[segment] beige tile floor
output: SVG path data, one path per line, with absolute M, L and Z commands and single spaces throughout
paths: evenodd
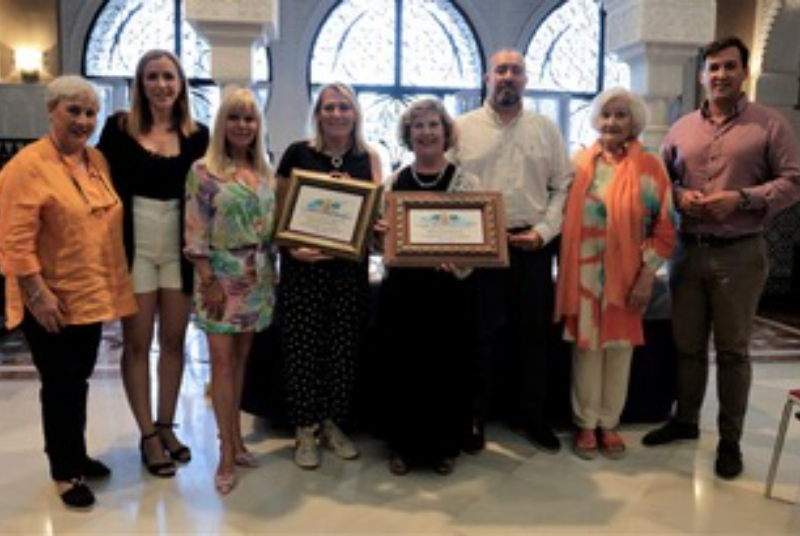
M 756 535 L 800 534 L 800 504 L 800 482 L 800 422 L 793 421 L 775 492 L 786 501 L 763 498 L 764 481 L 780 414 L 788 388 L 800 387 L 800 362 L 777 362 L 757 364 L 747 430 L 743 443 L 746 459 L 745 474 L 735 482 L 722 482 L 713 476 L 714 449 L 716 444 L 714 387 L 710 386 L 700 441 L 653 449 L 642 448 L 638 442 L 649 426 L 629 426 L 623 430 L 630 443 L 626 460 L 579 460 L 567 450 L 555 456 L 540 453 L 521 438 L 501 426 L 490 426 L 488 450 L 478 456 L 462 456 L 454 474 L 446 478 L 424 471 L 397 478 L 388 473 L 381 444 L 367 436 L 358 437 L 364 455 L 357 461 L 345 462 L 328 455 L 318 471 L 301 471 L 292 464 L 292 440 L 271 430 L 259 420 L 243 414 L 248 444 L 263 464 L 258 469 L 242 471 L 240 486 L 227 498 L 216 494 L 212 481 L 216 460 L 215 422 L 203 390 L 208 374 L 201 337 L 195 333 L 179 408 L 180 434 L 193 447 L 194 459 L 171 480 L 153 479 L 139 463 L 135 430 L 117 374 L 101 373 L 92 380 L 88 437 L 92 451 L 115 470 L 109 482 L 94 487 L 100 502 L 89 514 L 64 510 L 49 481 L 41 443 L 36 381 L 32 379 L 0 379 L 0 535 L 11 534 L 363 534 L 493 535 L 498 534 L 685 534 Z

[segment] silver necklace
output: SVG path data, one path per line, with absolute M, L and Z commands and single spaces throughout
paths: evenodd
M 409 166 L 411 175 L 414 180 L 421 188 L 425 189 L 429 189 L 434 187 L 441 181 L 445 174 L 448 168 L 448 164 L 445 164 L 444 166 L 433 180 L 429 182 L 426 182 L 420 179 L 414 166 Z
M 343 155 L 333 155 L 330 159 L 331 164 L 336 170 L 340 169 L 343 163 Z

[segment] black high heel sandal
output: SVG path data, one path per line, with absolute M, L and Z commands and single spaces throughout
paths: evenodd
M 190 462 L 192 458 L 191 451 L 189 447 L 180 443 L 176 437 L 179 446 L 175 450 L 170 450 L 167 442 L 162 439 L 162 442 L 165 446 L 166 449 L 169 454 L 170 458 L 176 462 L 185 463 Z M 156 421 L 154 424 L 159 434 L 161 430 L 172 429 L 179 427 L 176 423 L 164 423 Z
M 163 444 L 159 435 L 158 429 L 152 432 L 152 433 L 142 436 L 140 442 L 140 450 L 142 463 L 151 475 L 162 478 L 170 478 L 175 476 L 177 469 L 174 461 L 156 462 L 151 462 L 148 458 L 146 453 L 145 444 L 148 440 L 157 439 L 163 449 Z

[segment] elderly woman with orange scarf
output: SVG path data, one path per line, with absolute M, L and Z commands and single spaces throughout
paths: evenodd
M 645 126 L 646 110 L 642 99 L 626 90 L 615 87 L 598 95 L 592 104 L 591 121 L 600 138 L 592 145 L 575 156 L 576 175 L 567 203 L 563 228 L 557 292 L 556 318 L 565 320 L 564 339 L 574 341 L 572 392 L 573 416 L 577 428 L 573 440 L 573 451 L 581 458 L 592 459 L 600 452 L 610 458 L 622 458 L 625 453 L 625 442 L 616 431 L 626 398 L 633 347 L 644 344 L 642 318 L 650 297 L 656 272 L 669 256 L 674 246 L 674 212 L 669 179 L 659 159 L 645 150 L 637 138 Z

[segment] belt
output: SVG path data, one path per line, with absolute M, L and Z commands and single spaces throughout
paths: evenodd
M 732 237 L 726 237 L 704 234 L 700 234 L 680 233 L 679 237 L 682 244 L 687 245 L 694 246 L 723 247 L 732 245 L 737 243 L 758 236 L 755 234 L 751 234 Z

